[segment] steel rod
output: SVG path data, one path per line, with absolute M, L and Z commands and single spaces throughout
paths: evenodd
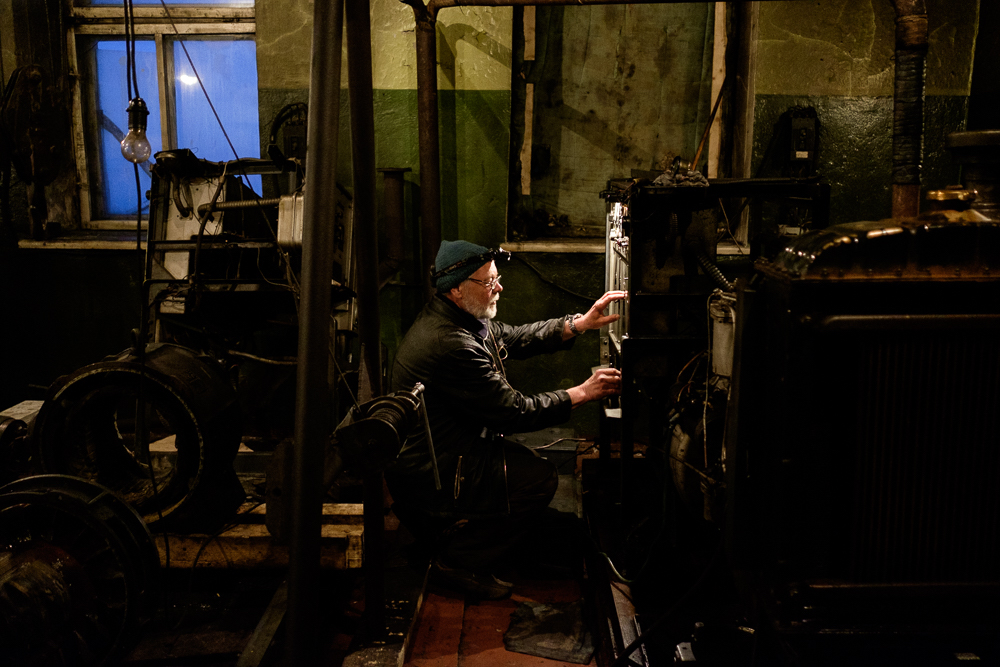
M 319 638 L 316 609 L 321 607 L 318 583 L 320 575 L 320 539 L 322 507 L 322 474 L 326 444 L 332 429 L 331 404 L 327 385 L 331 280 L 333 265 L 334 231 L 329 222 L 337 204 L 336 173 L 340 108 L 340 83 L 343 24 L 343 1 L 314 3 L 308 125 L 303 230 L 301 298 L 299 310 L 298 372 L 293 462 L 286 643 L 289 664 L 300 665 L 318 664 Z

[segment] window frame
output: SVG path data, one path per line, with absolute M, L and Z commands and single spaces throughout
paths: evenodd
M 164 40 L 177 36 L 256 36 L 255 7 L 177 6 L 169 8 L 169 14 L 160 6 L 134 6 L 134 36 L 141 38 L 153 37 L 157 70 L 162 150 L 177 149 L 175 110 L 172 86 L 167 85 L 172 73 L 172 60 L 168 55 Z M 80 224 L 83 229 L 102 230 L 135 229 L 135 220 L 111 219 L 93 219 L 92 188 L 87 147 L 88 139 L 85 119 L 83 86 L 78 50 L 79 40 L 97 37 L 125 37 L 124 12 L 122 6 L 71 6 L 67 36 L 67 52 L 73 79 L 72 102 L 72 127 L 75 158 Z

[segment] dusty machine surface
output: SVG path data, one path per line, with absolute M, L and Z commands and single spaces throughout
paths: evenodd
M 589 520 L 605 550 L 592 567 L 609 578 L 602 606 L 611 610 L 608 636 L 613 664 L 692 662 L 708 664 L 951 664 L 958 660 L 998 661 L 1000 652 L 1000 494 L 994 480 L 1000 468 L 1000 218 L 996 216 L 997 132 L 951 134 L 949 143 L 971 182 L 932 192 L 920 217 L 820 226 L 774 245 L 746 243 L 747 261 L 735 265 L 713 257 L 685 211 L 719 199 L 712 187 L 660 189 L 630 184 L 609 198 L 607 285 L 628 291 L 619 320 L 605 332 L 605 362 L 622 368 L 626 378 L 621 404 L 605 408 L 606 441 L 621 439 L 621 461 L 605 454 L 584 471 Z

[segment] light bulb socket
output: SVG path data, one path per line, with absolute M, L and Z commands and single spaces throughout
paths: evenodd
M 149 113 L 147 106 L 142 98 L 137 97 L 130 100 L 127 110 L 128 118 L 128 126 L 130 130 L 141 130 L 145 131 L 147 126 L 147 117 Z

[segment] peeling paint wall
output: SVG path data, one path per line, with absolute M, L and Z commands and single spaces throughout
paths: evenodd
M 713 3 L 683 4 L 550 7 L 537 9 L 537 61 L 525 63 L 525 80 L 534 86 L 531 164 L 520 167 L 531 171 L 530 195 L 522 198 L 523 216 L 536 220 L 548 220 L 555 228 L 542 231 L 528 224 L 515 224 L 515 235 L 603 235 L 605 210 L 599 195 L 610 178 L 630 177 L 633 170 L 663 170 L 677 154 L 692 159 L 710 110 Z M 521 106 L 514 113 L 525 113 Z
M 891 212 L 891 161 L 893 100 L 895 11 L 889 0 L 815 0 L 761 3 L 755 104 L 754 165 L 758 170 L 783 112 L 793 106 L 810 106 L 816 108 L 819 119 L 818 171 L 831 186 L 831 223 L 888 217 Z M 965 127 L 978 22 L 978 0 L 927 0 L 930 45 L 926 61 L 924 162 L 922 176 L 925 190 L 958 182 L 959 172 L 944 148 L 944 136 Z

